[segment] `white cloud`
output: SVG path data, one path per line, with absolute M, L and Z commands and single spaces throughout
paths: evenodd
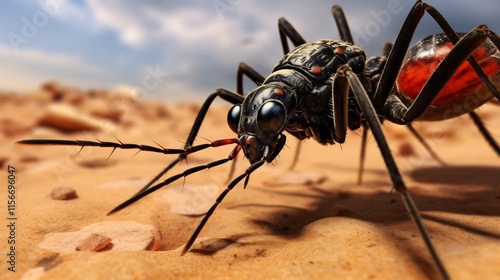
M 147 26 L 146 19 L 142 13 L 144 10 L 140 3 L 136 8 L 134 3 L 128 3 L 133 5 L 131 6 L 115 1 L 104 1 L 88 0 L 87 3 L 89 9 L 97 23 L 100 27 L 112 29 L 118 33 L 123 42 L 133 46 L 141 46 L 150 40 L 152 30 Z
M 108 28 L 118 33 L 122 41 L 127 44 L 133 46 L 145 46 L 152 43 L 164 42 L 168 41 L 182 44 L 203 43 L 207 45 L 214 44 L 218 45 L 221 44 L 227 46 L 231 44 L 234 35 L 239 33 L 242 28 L 240 21 L 221 21 L 218 17 L 216 12 L 210 13 L 206 10 L 207 7 L 199 5 L 190 5 L 177 9 L 164 7 L 157 3 L 135 2 L 130 2 L 126 4 L 114 1 L 106 1 L 88 0 L 88 6 L 95 19 L 102 28 Z
M 1 73 L 14 73 L 32 75 L 27 80 L 42 80 L 50 75 L 78 81 L 77 86 L 83 85 L 87 87 L 98 83 L 109 84 L 111 80 L 141 81 L 140 69 L 147 65 L 159 64 L 171 74 L 155 94 L 169 95 L 182 92 L 182 96 L 206 95 L 217 87 L 234 89 L 237 64 L 243 60 L 266 75 L 283 55 L 277 28 L 278 17 L 285 16 L 307 41 L 325 38 L 338 39 L 337 30 L 330 9 L 333 3 L 325 0 L 312 3 L 301 1 L 235 1 L 231 0 L 203 1 L 190 0 L 184 1 L 153 1 L 84 0 L 78 2 L 69 0 L 59 9 L 53 26 L 47 27 L 47 34 L 62 34 L 56 32 L 50 33 L 52 27 L 57 28 L 59 24 L 71 25 L 74 29 L 70 39 L 76 38 L 91 45 L 90 49 L 86 43 L 78 46 L 71 45 L 71 52 L 81 55 L 60 55 L 32 50 L 15 57 L 2 53 Z M 383 42 L 394 39 L 414 1 L 392 0 L 401 3 L 402 12 L 391 14 L 390 23 L 380 22 L 379 30 L 372 25 L 379 18 L 372 16 L 387 9 L 388 1 L 366 3 L 362 10 L 351 1 L 337 0 L 343 7 L 357 43 L 363 45 L 368 55 L 378 55 Z M 439 4 L 444 7 L 438 7 L 458 30 L 464 31 L 450 15 L 456 15 L 456 5 Z M 105 69 L 113 69 L 116 73 L 101 73 L 102 69 L 83 60 L 82 57 L 94 57 L 103 54 L 117 54 L 113 57 L 93 60 Z M 428 25 L 435 25 L 430 17 L 425 16 L 415 38 L 421 38 L 436 31 L 428 30 Z M 468 22 L 464 30 L 469 30 L 471 25 L 487 21 L 481 12 L 480 16 L 463 18 L 459 23 Z M 46 40 L 40 49 L 50 50 L 50 44 L 58 44 L 60 38 L 38 36 L 38 41 Z M 224 3 L 230 5 L 230 9 L 218 12 L 213 3 Z M 31 47 L 37 48 L 37 42 L 33 40 Z M 109 30 L 117 36 L 109 38 Z M 361 32 L 371 36 L 355 36 Z

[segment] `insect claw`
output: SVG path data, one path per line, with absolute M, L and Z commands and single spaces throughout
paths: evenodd
M 249 175 L 247 175 L 245 179 L 244 186 L 244 188 L 245 190 L 249 181 Z
M 184 176 L 181 189 L 181 192 L 185 191 L 184 190 L 186 180 L 186 176 L 185 178 Z

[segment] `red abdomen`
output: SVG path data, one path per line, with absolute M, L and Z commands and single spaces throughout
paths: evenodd
M 396 83 L 399 94 L 411 101 L 415 99 L 422 88 L 436 68 L 454 46 L 444 34 L 436 34 L 428 37 L 420 41 L 413 47 L 409 51 L 406 57 Z M 462 64 L 454 75 L 433 101 L 432 105 L 440 107 L 450 107 L 461 102 L 468 96 L 479 94 L 484 85 L 479 79 L 477 75 L 467 61 Z M 489 78 L 491 79 L 500 77 L 500 53 L 488 39 L 482 46 L 475 51 L 473 55 Z M 486 100 L 477 105 L 477 107 L 483 104 Z

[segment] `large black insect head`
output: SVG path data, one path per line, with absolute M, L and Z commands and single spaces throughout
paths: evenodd
M 229 126 L 238 136 L 245 156 L 253 163 L 264 158 L 268 162 L 273 160 L 276 155 L 280 152 L 285 143 L 285 137 L 282 133 L 286 126 L 288 120 L 295 110 L 296 104 L 295 95 L 287 94 L 292 90 L 282 83 L 270 83 L 258 87 L 248 94 L 243 103 L 233 106 L 230 110 L 227 118 Z

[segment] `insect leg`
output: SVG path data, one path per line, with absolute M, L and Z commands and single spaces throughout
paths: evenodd
M 280 37 L 284 54 L 287 54 L 290 50 L 288 44 L 287 38 L 289 38 L 296 47 L 300 45 L 307 43 L 304 39 L 296 30 L 285 18 L 281 17 L 278 22 L 278 25 Z
M 366 151 L 366 143 L 367 139 L 368 131 L 365 131 L 370 128 L 364 123 L 362 126 L 363 131 L 362 136 L 362 141 L 361 145 L 360 158 L 358 170 L 358 184 L 361 185 L 362 183 L 364 168 L 364 162 Z M 424 147 L 433 158 L 442 165 L 447 165 L 440 158 L 432 149 L 426 142 L 420 134 L 412 127 L 408 122 L 407 127 L 410 131 Z M 387 58 L 391 51 L 393 44 L 387 41 L 382 48 L 381 56 Z M 380 65 L 380 73 L 383 69 L 381 68 L 385 66 L 385 62 Z M 378 79 L 376 76 L 374 81 L 378 83 Z M 373 73 L 370 73 L 372 76 L 373 78 Z
M 185 143 L 184 148 L 186 148 L 192 145 L 195 139 L 203 121 L 207 112 L 215 98 L 218 97 L 233 104 L 241 103 L 243 100 L 243 96 L 228 90 L 222 88 L 218 88 L 214 93 L 210 94 L 201 107 L 195 120 L 191 130 Z M 151 181 L 142 188 L 136 193 L 138 194 L 149 188 L 152 185 L 171 169 L 178 163 L 186 158 L 188 156 L 185 154 L 180 154 L 177 159 L 173 161 L 153 178 Z
M 352 35 L 346 18 L 342 9 L 339 5 L 334 5 L 331 10 L 339 32 L 341 40 L 346 42 L 353 43 L 354 43 Z
M 450 39 L 452 43 L 456 44 L 460 39 L 455 32 L 441 14 L 433 7 L 427 4 L 426 10 L 435 20 L 441 27 L 445 32 Z M 468 61 L 478 76 L 488 89 L 494 94 L 496 98 L 500 101 L 500 93 L 491 80 L 487 76 L 477 62 L 473 57 L 469 57 Z M 500 155 L 500 146 L 494 139 L 490 133 L 486 128 L 478 116 L 473 112 L 469 112 L 469 115 L 479 130 L 482 135 L 498 155 Z M 489 36 L 488 34 L 489 39 L 493 42 L 498 50 L 500 50 L 500 38 L 492 30 L 488 30 Z
M 237 93 L 242 96 L 244 96 L 244 91 L 243 82 L 245 76 L 248 78 L 258 86 L 264 82 L 265 78 L 264 76 L 254 69 L 254 68 L 243 62 L 241 62 L 238 67 L 237 74 L 237 79 L 236 83 Z M 230 181 L 234 173 L 236 166 L 236 161 L 232 161 L 228 177 L 227 184 Z
M 404 181 L 391 152 L 382 130 L 380 121 L 369 97 L 355 73 L 347 66 L 342 66 L 338 71 L 334 83 L 340 80 L 341 84 L 343 79 L 347 81 L 361 109 L 377 143 L 384 160 L 393 184 L 394 189 L 400 194 L 409 214 L 417 226 L 428 249 L 441 275 L 445 279 L 449 279 L 448 274 L 437 253 L 424 226 L 422 219 L 416 206 L 411 196 L 408 191 Z M 346 88 L 345 93 L 348 93 Z
M 492 136 L 486 128 L 482 121 L 480 119 L 478 115 L 473 111 L 472 110 L 469 114 L 475 124 L 476 125 L 483 136 L 488 143 L 499 156 L 500 154 L 500 147 L 499 145 Z
M 427 150 L 433 159 L 443 166 L 445 166 L 447 165 L 434 151 L 430 146 L 424 139 L 415 129 L 410 122 L 406 126 L 409 130 L 426 150 Z
M 278 26 L 283 52 L 286 55 L 290 50 L 288 43 L 288 37 L 295 47 L 306 43 L 305 39 L 298 33 L 298 31 L 283 17 L 278 20 Z M 293 170 L 297 163 L 302 143 L 300 140 L 298 143 L 292 163 L 289 168 L 289 170 Z
M 219 196 L 216 201 L 208 211 L 184 247 L 182 251 L 181 255 L 184 255 L 190 248 L 193 244 L 199 234 L 208 220 L 214 212 L 217 207 L 222 201 L 224 198 L 242 179 L 247 178 L 254 171 L 264 164 L 265 160 L 261 158 L 261 160 L 254 163 L 248 168 L 246 169 L 244 173 L 240 175 L 230 182 L 228 186 Z
M 459 37 L 443 16 L 433 6 L 426 4 L 424 4 L 426 10 L 435 20 L 446 34 L 452 43 L 455 44 L 459 41 Z M 473 68 L 480 79 L 494 96 L 500 101 L 500 93 L 491 80 L 487 76 L 484 72 L 481 67 L 476 60 L 472 56 L 467 59 L 472 68 Z M 494 32 L 490 30 L 488 36 L 500 51 L 500 39 Z
M 237 74 L 237 93 L 243 96 L 244 95 L 243 84 L 243 80 L 244 76 L 248 77 L 251 80 L 258 86 L 262 84 L 264 82 L 265 78 L 264 76 L 259 73 L 253 68 L 247 64 L 243 62 L 239 64 Z
M 364 166 L 365 162 L 366 150 L 367 139 L 369 127 L 365 124 L 363 122 L 362 127 L 362 140 L 361 144 L 360 157 L 358 169 L 358 185 L 361 185 L 363 180 Z
M 367 123 L 362 123 L 362 136 L 360 156 L 359 164 L 358 169 L 358 185 L 361 185 L 363 180 L 364 167 L 367 143 L 367 139 L 369 127 L 365 124 Z M 379 78 L 378 76 L 379 76 L 385 65 L 388 57 L 390 53 L 393 46 L 394 45 L 390 42 L 385 42 L 382 48 L 381 57 L 381 58 L 385 58 L 385 62 L 384 62 L 379 65 L 381 68 L 379 69 L 380 73 L 376 73 L 377 78 L 376 76 L 373 82 L 378 82 Z M 373 80 L 373 74 L 371 74 Z
M 155 147 L 147 145 L 139 144 L 124 143 L 118 140 L 118 142 L 101 141 L 75 140 L 65 140 L 43 139 L 28 139 L 22 140 L 16 142 L 17 145 L 52 145 L 73 146 L 88 147 L 86 146 L 108 147 L 112 147 L 114 151 L 116 148 L 123 149 L 135 149 L 142 151 L 152 152 L 166 154 L 189 154 L 211 147 L 216 147 L 233 143 L 236 143 L 237 139 L 224 139 L 213 141 L 210 143 L 202 144 L 194 146 L 190 146 L 182 149 L 173 149 L 161 147 Z
M 178 180 L 178 179 L 186 177 L 192 174 L 200 171 L 205 169 L 209 169 L 223 164 L 234 159 L 234 158 L 241 149 L 241 146 L 238 144 L 233 150 L 227 158 L 219 160 L 214 161 L 204 165 L 201 165 L 190 168 L 178 174 L 174 175 L 155 185 L 141 192 L 137 193 L 127 200 L 114 208 L 107 214 L 108 216 L 113 214 L 127 207 L 133 203 L 154 192 Z

